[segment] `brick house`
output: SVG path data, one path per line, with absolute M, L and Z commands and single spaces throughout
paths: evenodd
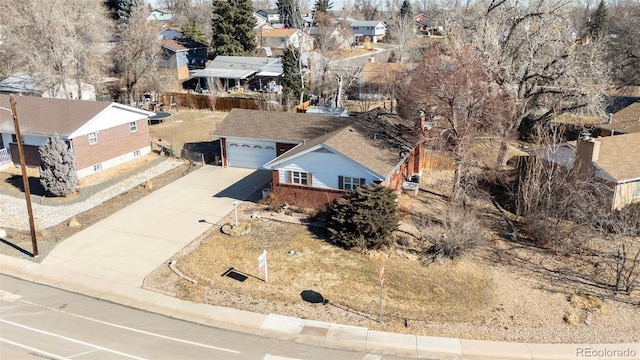
M 57 135 L 68 144 L 75 154 L 78 179 L 150 153 L 150 138 L 147 118 L 155 113 L 112 102 L 72 100 L 21 96 L 16 98 L 16 106 L 27 166 L 38 167 L 40 162 L 38 148 L 45 143 L 48 138 Z M 5 161 L 0 165 L 5 167 L 11 164 L 19 164 L 16 136 L 12 116 L 8 111 L 0 111 L 0 159 L 3 153 Z M 0 95 L 0 107 L 10 108 L 9 96 Z
M 272 190 L 280 199 L 290 204 L 308 207 L 322 206 L 345 194 L 356 187 L 366 184 L 380 184 L 400 191 L 403 183 L 422 170 L 424 152 L 413 123 L 379 109 L 349 117 L 339 117 L 233 109 L 213 135 L 220 136 L 223 158 L 223 165 L 272 170 Z

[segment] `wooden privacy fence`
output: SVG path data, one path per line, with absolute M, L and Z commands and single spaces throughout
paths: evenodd
M 245 109 L 252 109 L 285 110 L 285 108 L 276 101 L 272 101 L 256 99 L 229 97 L 221 97 L 210 94 L 176 93 L 166 93 L 161 96 L 165 108 L 169 105 L 174 108 L 174 104 L 177 109 L 185 108 L 194 109 L 204 109 L 229 112 L 234 108 Z
M 444 153 L 436 151 L 427 151 L 424 156 L 422 165 L 423 169 L 434 170 L 454 170 L 454 163 L 450 156 Z

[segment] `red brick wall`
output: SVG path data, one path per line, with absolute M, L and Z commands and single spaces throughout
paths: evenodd
M 273 184 L 273 193 L 279 200 L 291 205 L 307 208 L 319 208 L 331 204 L 337 197 L 342 197 L 348 193 L 349 191 L 318 188 L 304 186 L 285 184 Z
M 224 167 L 228 166 L 228 160 L 226 148 L 226 138 L 221 138 L 220 140 L 222 156 L 223 161 L 222 166 Z
M 39 153 L 39 147 L 31 145 L 23 145 L 25 163 L 27 167 L 39 167 L 41 159 Z M 13 163 L 17 166 L 20 166 L 20 161 L 18 147 L 18 143 L 10 143 L 9 146 L 12 159 Z
M 88 167 L 133 151 L 144 147 L 150 144 L 149 126 L 147 120 L 137 120 L 137 131 L 132 134 L 128 123 L 108 129 L 98 131 L 98 143 L 90 145 L 87 135 L 78 136 L 72 140 L 73 148 L 76 158 L 76 169 L 82 169 Z

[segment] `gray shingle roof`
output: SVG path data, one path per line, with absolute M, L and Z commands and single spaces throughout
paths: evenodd
M 110 105 L 110 102 L 102 101 L 89 101 L 48 98 L 25 96 L 16 96 L 16 112 L 18 117 L 21 133 L 38 134 L 50 135 L 56 133 L 61 136 L 68 136 Z M 13 120 L 9 111 L 0 111 L 0 131 L 14 132 L 14 127 Z M 9 96 L 5 95 L 0 95 L 0 107 L 10 108 Z
M 279 141 L 299 143 L 316 138 L 334 130 L 348 123 L 349 118 L 317 115 L 308 115 L 304 114 L 240 109 L 233 109 L 216 129 L 213 135 L 221 137 L 232 137 Z
M 368 112 L 350 117 L 337 117 L 234 109 L 217 129 L 215 135 L 223 137 L 234 137 L 282 141 L 298 142 L 302 144 L 281 155 L 276 161 L 286 159 L 318 145 L 322 144 L 344 155 L 369 169 L 386 178 L 393 172 L 400 162 L 414 148 L 418 141 L 412 123 L 395 115 L 389 114 L 379 108 Z
M 640 178 L 640 144 L 640 132 L 635 133 L 602 137 L 596 138 L 600 143 L 599 157 L 595 164 L 601 169 L 618 181 L 636 179 Z

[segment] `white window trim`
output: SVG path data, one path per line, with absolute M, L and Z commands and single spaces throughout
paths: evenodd
M 102 171 L 102 163 L 98 163 L 97 165 L 96 163 L 93 167 L 94 172 Z
M 98 143 L 98 134 L 97 132 L 93 132 L 88 134 L 88 139 L 89 145 L 93 145 Z M 93 136 L 93 141 L 92 138 L 92 134 Z
M 138 132 L 137 131 L 138 129 L 137 122 L 135 121 L 131 122 L 129 122 L 130 133 Z
M 353 190 L 357 187 L 360 186 L 360 178 L 349 177 L 345 176 L 344 178 L 343 176 L 343 189 L 346 190 Z
M 308 185 L 309 183 L 309 178 L 308 173 L 305 172 L 293 171 L 291 173 L 291 181 L 293 184 L 302 185 Z

